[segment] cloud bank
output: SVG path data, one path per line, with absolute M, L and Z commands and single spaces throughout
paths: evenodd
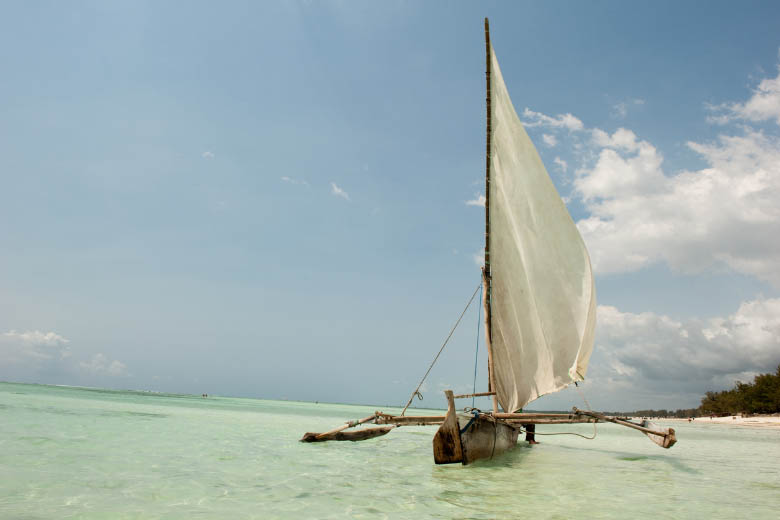
M 723 124 L 736 120 L 744 120 L 754 122 L 773 120 L 780 126 L 780 67 L 778 67 L 778 77 L 763 79 L 753 91 L 753 95 L 745 102 L 724 103 L 720 105 L 708 107 L 715 113 L 709 120 L 714 123 Z
M 679 321 L 667 316 L 650 312 L 636 314 L 623 312 L 611 306 L 599 306 L 596 345 L 588 378 L 602 391 L 652 394 L 656 392 L 670 397 L 667 407 L 697 406 L 705 391 L 721 389 L 733 385 L 736 380 L 749 381 L 758 373 L 774 372 L 780 362 L 780 299 L 758 299 L 742 303 L 734 314 L 705 320 Z M 663 406 L 650 400 L 643 402 L 635 402 L 634 407 Z
M 698 272 L 724 265 L 738 272 L 752 275 L 780 288 L 780 241 L 767 239 L 780 234 L 780 139 L 747 129 L 742 135 L 721 135 L 716 142 L 704 144 L 689 141 L 688 146 L 708 162 L 708 167 L 697 171 L 684 171 L 668 177 L 662 169 L 663 157 L 651 143 L 637 139 L 633 132 L 621 128 L 611 135 L 594 129 L 594 142 L 601 148 L 594 168 L 580 170 L 574 185 L 591 216 L 579 221 L 578 225 L 591 252 L 594 268 L 601 273 L 632 271 L 660 261 L 682 272 Z
M 56 333 L 52 332 L 43 333 L 37 330 L 24 332 L 11 331 L 0 334 L 0 360 L 4 365 L 23 364 L 33 364 L 53 359 L 64 359 L 70 356 L 70 351 L 67 345 L 71 341 Z
M 702 159 L 707 166 L 699 170 L 670 172 L 664 170 L 664 156 L 653 144 L 640 138 L 630 129 L 620 128 L 610 134 L 598 128 L 588 129 L 575 117 L 569 114 L 552 117 L 525 109 L 524 116 L 531 118 L 531 125 L 552 129 L 578 130 L 578 134 L 569 137 L 580 164 L 575 173 L 570 196 L 581 201 L 588 215 L 577 223 L 590 252 L 594 268 L 600 274 L 635 271 L 656 263 L 665 263 L 677 271 L 689 273 L 726 269 L 753 276 L 780 289 L 780 239 L 780 213 L 780 136 L 777 128 L 759 129 L 742 124 L 722 133 L 712 142 L 688 141 L 685 145 Z M 763 80 L 748 101 L 721 105 L 728 120 L 764 121 L 771 120 L 780 123 L 780 74 L 775 78 Z M 555 160 L 564 169 L 565 160 Z
M 125 364 L 117 360 L 110 361 L 104 354 L 100 353 L 94 355 L 92 359 L 88 362 L 83 361 L 78 364 L 80 368 L 92 374 L 107 374 L 113 376 L 120 376 L 127 375 L 127 368 Z
M 125 364 L 117 360 L 110 360 L 102 353 L 95 354 L 89 361 L 79 361 L 70 348 L 70 340 L 55 332 L 41 332 L 37 330 L 23 332 L 11 331 L 0 334 L 0 380 L 27 382 L 67 382 L 68 384 L 88 382 L 90 376 L 104 376 L 117 377 L 129 375 Z M 82 379 L 86 376 L 87 380 Z

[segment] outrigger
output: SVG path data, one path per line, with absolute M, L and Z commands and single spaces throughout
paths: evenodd
M 324 433 L 306 433 L 301 442 L 344 441 L 360 441 L 382 436 L 399 426 L 417 426 L 440 425 L 433 439 L 434 460 L 436 464 L 462 463 L 466 465 L 480 459 L 493 458 L 516 446 L 518 435 L 530 425 L 543 424 L 564 424 L 610 422 L 637 430 L 645 434 L 655 443 L 664 448 L 669 448 L 676 443 L 674 428 L 662 428 L 646 420 L 639 424 L 623 419 L 574 408 L 570 414 L 540 413 L 487 413 L 474 410 L 470 413 L 456 413 L 455 399 L 495 395 L 491 392 L 474 394 L 454 395 L 452 391 L 447 390 L 448 409 L 446 415 L 421 416 L 391 415 L 379 411 L 362 419 L 348 422 L 339 427 Z M 375 424 L 380 426 L 367 428 L 351 429 L 364 424 Z

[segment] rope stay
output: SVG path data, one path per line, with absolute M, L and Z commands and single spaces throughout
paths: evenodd
M 424 400 L 420 388 L 426 379 L 470 306 L 478 292 L 482 294 L 483 285 L 481 281 L 473 293 L 430 365 L 401 412 L 400 416 L 404 416 L 406 411 L 416 397 L 420 400 Z M 481 317 L 481 305 L 478 311 L 477 342 L 476 346 L 473 391 L 472 393 L 476 395 L 476 379 L 478 366 L 479 336 Z M 551 432 L 547 433 L 539 432 L 534 432 L 535 435 L 574 435 L 588 440 L 592 440 L 596 438 L 597 433 L 596 422 L 593 423 L 594 431 L 593 436 L 588 436 L 574 432 Z M 461 431 L 462 434 L 470 427 L 477 417 L 481 416 L 481 411 L 474 407 L 474 402 L 475 396 L 472 395 L 472 408 L 464 410 L 473 414 L 471 419 Z M 576 389 L 585 403 L 589 411 L 592 411 L 589 403 L 577 384 L 575 383 Z M 518 428 L 521 432 L 526 433 L 525 428 Z M 492 419 L 492 415 L 486 414 L 486 418 Z M 495 438 L 494 440 L 494 450 L 495 448 Z
M 473 301 L 477 293 L 482 286 L 482 282 L 481 281 L 474 291 L 471 297 L 444 341 L 441 347 L 411 396 L 401 412 L 400 416 L 404 416 L 405 412 L 412 402 L 415 396 L 419 396 L 420 400 L 422 395 L 419 390 L 435 364 L 463 317 Z

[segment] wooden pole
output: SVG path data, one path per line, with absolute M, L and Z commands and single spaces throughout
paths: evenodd
M 495 392 L 484 392 L 480 393 L 466 394 L 454 395 L 454 399 L 465 398 L 473 397 L 494 396 Z
M 613 418 L 594 412 L 584 411 L 574 408 L 575 414 L 587 415 L 603 421 L 610 422 L 632 428 L 647 434 L 656 435 L 662 437 L 673 436 L 675 431 L 665 432 L 649 429 L 633 423 Z
M 502 420 L 505 422 L 512 425 L 539 424 L 544 424 L 548 425 L 557 424 L 568 424 L 591 423 L 599 423 L 598 419 L 590 417 L 576 416 L 561 418 L 534 418 L 522 419 Z
M 558 419 L 563 418 L 573 418 L 578 417 L 576 413 L 563 414 L 549 413 L 541 413 L 530 412 L 526 413 L 499 413 L 494 415 L 494 418 L 506 420 L 523 420 L 533 418 L 554 418 Z
M 315 439 L 320 439 L 327 436 L 370 421 L 376 419 L 377 415 L 375 414 L 356 421 L 351 421 L 341 426 L 326 432 L 318 434 Z
M 489 21 L 486 16 L 484 24 L 486 51 L 486 157 L 485 190 L 485 264 L 483 270 L 483 274 L 486 340 L 488 355 L 488 390 L 494 393 L 492 400 L 494 414 L 498 413 L 498 403 L 496 395 L 495 378 L 492 348 L 492 327 L 491 300 L 492 296 L 490 258 L 490 216 L 489 212 L 490 196 L 491 143 L 492 137 L 491 62 L 491 52 L 489 28 Z
M 400 426 L 405 425 L 430 425 L 439 424 L 444 421 L 445 416 L 399 416 L 381 415 L 377 417 L 377 424 L 395 424 Z
M 513 424 L 558 424 L 589 423 L 600 422 L 597 418 L 574 414 L 507 414 L 499 413 L 498 420 Z M 387 424 L 394 424 L 400 426 L 404 426 L 415 425 L 420 426 L 442 424 L 447 416 L 402 416 L 380 415 L 377 417 L 376 424 L 382 425 Z
M 484 268 L 483 270 L 483 302 L 485 318 L 485 338 L 488 355 L 488 364 L 489 390 L 488 394 L 492 394 L 493 413 L 498 414 L 498 405 L 496 393 L 495 378 L 492 345 L 492 337 L 489 318 L 489 302 L 488 297 L 489 285 Z
M 485 271 L 488 281 L 490 276 L 490 224 L 489 213 L 490 191 L 490 179 L 492 127 L 491 75 L 491 53 L 489 29 L 489 23 L 488 18 L 485 18 L 486 68 L 486 154 L 485 197 Z

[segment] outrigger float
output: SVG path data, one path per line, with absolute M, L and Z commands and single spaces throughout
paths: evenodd
M 482 302 L 488 358 L 488 392 L 458 395 L 447 389 L 448 412 L 441 416 L 406 416 L 406 411 L 430 371 L 430 367 L 399 416 L 379 412 L 323 433 L 306 433 L 301 442 L 318 442 L 336 440 L 360 441 L 384 435 L 396 427 L 412 425 L 440 425 L 433 439 L 434 460 L 437 464 L 460 463 L 465 464 L 496 456 L 514 447 L 521 432 L 527 432 L 527 440 L 532 441 L 535 425 L 610 422 L 640 431 L 661 447 L 670 448 L 676 441 L 674 429 L 660 427 L 646 421 L 640 424 L 623 419 L 574 408 L 570 414 L 519 413 L 525 405 L 543 395 L 559 391 L 573 383 L 584 380 L 593 346 L 596 317 L 596 294 L 590 260 L 585 244 L 514 109 L 490 41 L 488 21 L 485 18 L 487 128 L 485 202 L 485 265 L 482 271 Z M 492 413 L 473 409 L 466 413 L 456 413 L 455 399 L 492 396 Z M 377 426 L 356 429 L 365 423 Z

